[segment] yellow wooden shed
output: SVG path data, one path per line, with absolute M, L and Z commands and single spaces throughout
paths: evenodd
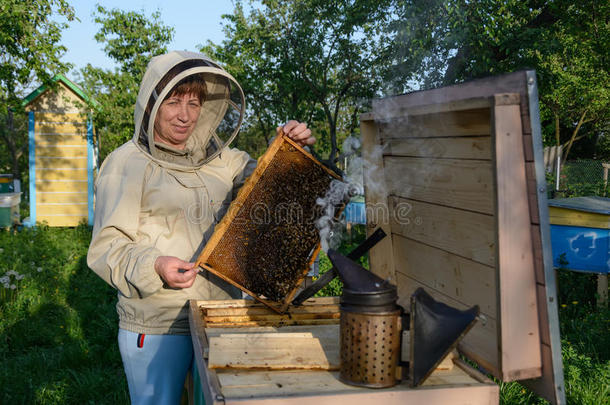
M 57 86 L 41 86 L 28 95 L 22 103 L 28 113 L 29 125 L 29 175 L 30 215 L 29 220 L 24 221 L 26 225 L 33 226 L 38 222 L 46 221 L 49 226 L 75 226 L 84 220 L 91 225 L 93 221 L 94 193 L 94 178 L 97 166 L 97 155 L 94 140 L 90 106 L 96 104 L 83 91 L 80 87 L 62 75 L 57 75 L 52 79 Z

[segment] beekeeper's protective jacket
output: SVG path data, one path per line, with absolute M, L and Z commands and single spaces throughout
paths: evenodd
M 153 334 L 189 334 L 187 304 L 189 299 L 226 299 L 236 295 L 238 291 L 209 273 L 199 274 L 191 288 L 173 289 L 165 285 L 154 269 L 155 260 L 160 256 L 175 256 L 188 262 L 196 258 L 227 208 L 238 188 L 257 163 L 246 153 L 227 147 L 236 135 L 243 117 L 244 105 L 243 93 L 234 79 L 217 65 L 202 55 L 186 52 L 172 52 L 152 59 L 143 78 L 135 109 L 135 133 L 133 139 L 112 152 L 103 163 L 96 184 L 96 199 L 93 235 L 87 258 L 89 267 L 118 291 L 119 327 L 133 332 Z M 179 81 L 191 74 L 203 74 L 208 91 L 196 127 L 183 150 L 176 150 L 163 144 L 155 143 L 153 127 L 156 114 L 161 103 Z

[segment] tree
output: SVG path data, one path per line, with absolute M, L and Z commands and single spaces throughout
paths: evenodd
M 577 2 L 565 0 L 484 0 L 473 2 L 466 0 L 437 0 L 431 1 L 412 0 L 395 2 L 395 10 L 399 17 L 389 24 L 386 32 L 392 44 L 386 54 L 389 60 L 394 54 L 392 66 L 384 72 L 386 77 L 395 84 L 395 88 L 405 88 L 416 78 L 423 88 L 450 84 L 477 77 L 534 67 L 537 72 L 544 134 L 546 143 L 566 144 L 564 161 L 576 140 L 597 135 L 600 129 L 608 126 L 609 94 L 608 55 L 607 44 L 610 40 L 608 24 L 609 7 L 607 2 L 596 0 Z
M 101 135 L 100 155 L 102 159 L 115 148 L 132 138 L 135 130 L 133 115 L 140 83 L 148 62 L 153 56 L 167 52 L 167 45 L 171 42 L 174 29 L 164 25 L 159 19 L 161 14 L 155 11 L 150 18 L 141 13 L 114 9 L 110 10 L 98 5 L 94 21 L 102 26 L 95 36 L 96 41 L 104 45 L 104 52 L 119 65 L 114 71 L 98 68 L 89 64 L 81 70 L 82 85 L 100 105 L 93 117 L 96 129 Z
M 9 167 L 15 178 L 21 179 L 22 169 L 25 165 L 24 152 L 27 147 L 27 140 L 24 136 L 24 123 L 21 119 L 21 101 L 27 91 L 32 89 L 35 83 L 44 84 L 52 87 L 52 77 L 56 74 L 63 73 L 70 67 L 59 60 L 66 48 L 59 44 L 61 37 L 61 31 L 67 27 L 67 22 L 57 22 L 52 19 L 57 16 L 71 22 L 75 18 L 73 8 L 64 0 L 0 0 L 0 114 L 6 125 L 0 125 L 0 136 L 10 160 L 2 162 L 2 168 Z
M 241 84 L 248 98 L 251 125 L 260 129 L 267 139 L 277 124 L 289 117 L 308 121 L 319 140 L 314 149 L 327 155 L 329 162 L 334 163 L 338 153 L 338 133 L 351 133 L 357 129 L 357 117 L 363 106 L 373 96 L 378 85 L 375 54 L 378 46 L 375 34 L 375 24 L 382 10 L 380 1 L 348 0 L 324 1 L 320 0 L 286 1 L 271 0 L 263 1 L 260 8 L 253 9 L 247 17 L 239 1 L 232 16 L 224 16 L 228 23 L 224 30 L 228 38 L 219 45 L 210 44 L 202 49 L 223 63 Z

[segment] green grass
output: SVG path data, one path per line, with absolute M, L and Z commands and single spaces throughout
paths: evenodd
M 0 277 L 11 270 L 25 276 L 19 281 L 12 274 L 8 289 L 0 284 L 0 396 L 1 404 L 64 404 L 69 403 L 90 404 L 129 404 L 126 383 L 116 342 L 117 318 L 114 306 L 116 293 L 86 267 L 86 253 L 91 235 L 88 226 L 58 229 L 41 226 L 35 229 L 25 229 L 19 232 L 0 231 Z
M 129 400 L 125 378 L 116 341 L 118 319 L 115 311 L 116 293 L 87 268 L 85 258 L 91 234 L 87 226 L 57 229 L 42 226 L 35 229 L 25 229 L 19 232 L 0 230 L 0 348 L 0 404 L 128 404 Z M 608 404 L 610 381 L 610 319 L 608 309 L 600 310 L 595 305 L 595 275 L 559 271 L 559 311 L 567 398 L 569 404 Z M 546 403 L 516 383 L 500 384 L 501 404 L 542 404 Z M 346 254 L 364 238 L 364 228 L 356 227 L 339 249 Z M 336 279 L 320 293 L 324 295 L 340 295 L 341 283 Z M 19 281 L 11 272 L 8 289 L 3 287 L 2 277 L 11 270 L 25 276 Z M 325 255 L 321 257 L 322 272 L 331 267 Z M 367 259 L 363 258 L 360 262 L 367 267 Z

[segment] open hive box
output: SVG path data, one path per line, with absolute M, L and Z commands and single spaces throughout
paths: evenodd
M 258 162 L 256 169 L 243 186 L 198 258 L 196 264 L 217 275 L 278 312 L 284 312 L 297 289 L 304 279 L 320 248 L 319 233 L 314 223 L 322 214 L 322 207 L 316 203 L 316 199 L 324 197 L 333 179 L 341 179 L 287 136 L 279 135 Z
M 404 383 L 391 388 L 375 390 L 343 384 L 339 379 L 340 356 L 339 339 L 339 299 L 335 297 L 310 298 L 299 307 L 289 307 L 288 314 L 279 314 L 254 300 L 240 300 L 190 301 L 190 326 L 198 370 L 206 404 L 257 403 L 296 404 L 336 404 L 346 400 L 364 403 L 380 399 L 394 403 L 422 403 L 430 399 L 430 389 L 434 388 L 436 404 L 446 404 L 448 398 L 464 404 L 488 404 L 498 402 L 499 387 L 452 354 L 432 373 L 420 389 L 413 389 Z M 408 349 L 403 349 L 403 358 L 408 358 Z
M 383 278 L 389 278 L 398 285 L 399 303 L 407 309 L 410 295 L 421 286 L 436 299 L 461 309 L 476 305 L 481 308 L 481 318 L 458 346 L 460 354 L 477 363 L 481 369 L 503 381 L 519 381 L 554 404 L 565 404 L 554 274 L 552 263 L 535 72 L 525 71 L 432 90 L 373 101 L 373 112 L 360 116 L 365 164 L 365 188 L 369 231 L 381 226 L 388 236 L 370 251 L 370 269 Z M 375 390 L 342 384 L 333 368 L 280 370 L 272 368 L 243 370 L 236 367 L 210 368 L 205 352 L 214 319 L 202 317 L 201 310 L 214 302 L 191 301 L 191 328 L 198 366 L 207 403 L 300 403 L 333 404 L 338 401 L 439 404 L 498 404 L 500 388 L 487 377 L 458 358 L 452 370 L 436 370 L 421 387 L 411 389 L 405 381 L 393 387 Z M 307 321 L 298 331 L 287 329 L 279 323 L 271 329 L 255 333 L 314 333 L 313 320 Z M 325 352 L 332 352 L 334 337 L 318 339 Z M 247 331 L 234 324 L 228 334 Z M 242 305 L 238 300 L 219 304 L 228 307 Z M 290 306 L 285 317 L 293 316 Z

